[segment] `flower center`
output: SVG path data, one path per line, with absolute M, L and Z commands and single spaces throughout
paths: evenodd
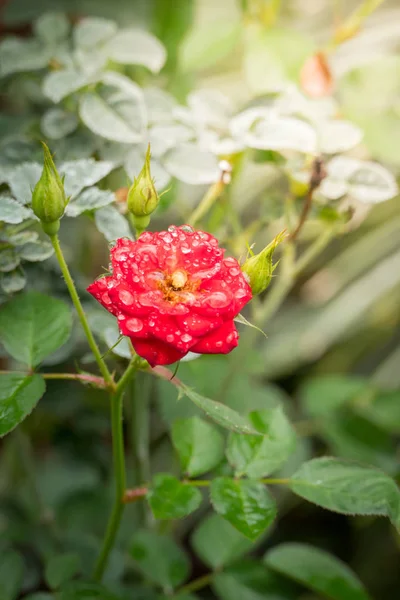
M 176 270 L 172 275 L 170 279 L 171 284 L 172 288 L 176 291 L 182 290 L 185 286 L 188 280 L 188 277 L 186 272 L 182 270 Z
M 194 280 L 190 279 L 187 272 L 182 269 L 178 269 L 171 274 L 166 274 L 164 278 L 158 281 L 158 287 L 163 292 L 165 300 L 174 304 L 180 302 L 184 302 L 187 297 L 187 292 L 195 292 L 198 288 L 200 284 L 200 280 Z

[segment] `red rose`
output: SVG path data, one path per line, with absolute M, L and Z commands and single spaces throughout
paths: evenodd
M 170 364 L 180 360 L 190 351 L 202 354 L 227 354 L 238 345 L 238 335 L 233 319 L 252 297 L 251 289 L 244 276 L 236 259 L 230 257 L 224 258 L 224 249 L 218 248 L 218 241 L 211 235 L 202 231 L 195 231 L 189 226 L 171 227 L 166 231 L 152 233 L 144 231 L 135 242 L 125 238 L 118 239 L 111 252 L 112 275 L 101 278 L 89 286 L 88 290 L 106 309 L 117 317 L 121 333 L 130 337 L 137 354 L 146 359 L 151 366 Z

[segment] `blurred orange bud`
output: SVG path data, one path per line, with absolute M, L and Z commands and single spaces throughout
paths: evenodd
M 321 52 L 318 52 L 306 60 L 300 72 L 300 87 L 304 93 L 313 98 L 320 98 L 332 94 L 334 85 L 332 74 L 325 55 Z

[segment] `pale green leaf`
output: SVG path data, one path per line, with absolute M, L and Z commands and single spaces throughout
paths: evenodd
M 0 436 L 7 434 L 23 421 L 33 410 L 45 392 L 45 382 L 40 375 L 25 376 L 24 374 L 16 373 L 9 373 L 5 374 L 0 374 Z

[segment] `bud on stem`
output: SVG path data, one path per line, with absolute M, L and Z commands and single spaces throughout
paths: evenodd
M 158 205 L 159 201 L 159 197 L 155 187 L 153 178 L 151 177 L 150 164 L 150 146 L 149 144 L 146 154 L 144 165 L 138 176 L 134 181 L 128 192 L 127 201 L 128 210 L 132 216 L 132 220 L 138 235 L 149 225 L 150 219 L 150 215 L 154 212 Z
M 55 165 L 50 152 L 46 144 L 42 142 L 44 153 L 44 164 L 42 174 L 33 191 L 31 206 L 34 213 L 40 220 L 43 230 L 49 235 L 55 235 L 59 228 L 59 220 L 64 214 L 68 200 L 65 194 L 64 185 Z
M 276 236 L 272 242 L 268 245 L 258 254 L 252 256 L 245 261 L 241 268 L 243 272 L 247 277 L 254 296 L 263 292 L 269 285 L 271 281 L 273 273 L 278 263 L 273 264 L 273 254 L 276 248 L 286 237 L 286 232 L 284 231 Z

